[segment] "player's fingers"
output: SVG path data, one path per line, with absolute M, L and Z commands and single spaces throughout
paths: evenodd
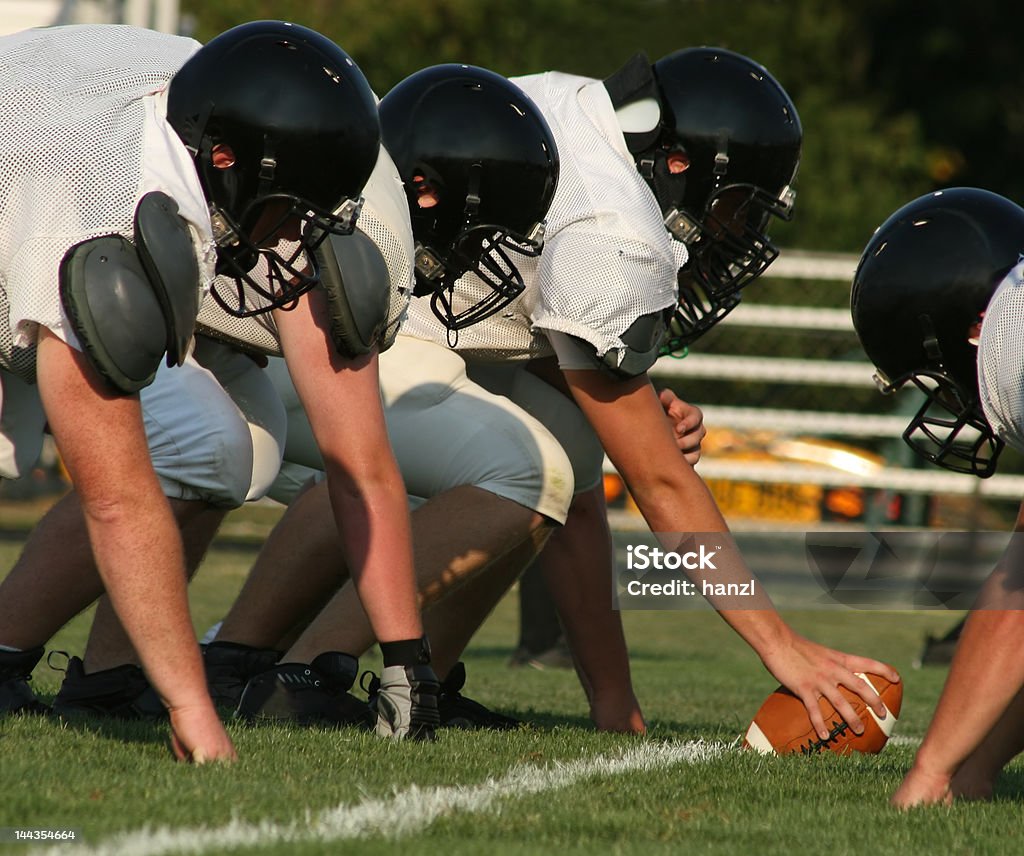
M 856 734 L 863 734 L 864 730 L 864 724 L 848 700 L 841 692 L 837 686 L 829 688 L 825 696 L 832 705 L 836 712 L 846 723 L 850 725 Z M 854 678 L 862 684 L 865 682 Z
M 699 407 L 680 398 L 671 389 L 664 389 L 659 392 L 659 399 L 667 415 L 675 421 L 677 430 L 694 430 L 703 422 L 703 413 Z
M 187 762 L 190 760 L 190 754 L 175 732 L 172 729 L 170 736 L 172 751 L 178 761 Z
M 880 717 L 884 717 L 886 713 L 886 709 L 883 701 L 871 685 L 857 674 L 853 674 L 848 678 L 842 680 L 843 685 L 854 692 L 863 699 L 866 704 L 873 709 L 876 714 Z
M 684 404 L 682 408 L 671 407 L 669 413 L 670 417 L 675 419 L 675 430 L 679 433 L 683 434 L 688 433 L 697 433 L 703 431 L 703 413 L 696 406 Z
M 703 429 L 703 413 L 700 408 L 678 399 L 668 410 L 669 415 L 676 420 L 677 429 L 685 433 L 696 432 Z
M 667 412 L 675 401 L 680 401 L 672 389 L 665 388 L 658 391 L 658 397 L 663 407 Z
M 900 680 L 898 673 L 893 669 L 885 664 L 871 659 L 847 655 L 843 659 L 843 664 L 846 669 L 855 674 L 850 678 L 843 677 L 842 683 L 855 692 L 868 704 L 879 717 L 884 717 L 886 713 L 886 707 L 874 688 L 858 674 L 871 674 L 880 675 L 895 683 Z
M 842 659 L 843 665 L 851 671 L 867 674 L 875 674 L 884 677 L 892 683 L 897 683 L 901 680 L 898 672 L 890 665 L 873 659 L 852 655 L 845 655 Z
M 830 733 L 829 729 L 826 725 L 818 703 L 819 694 L 813 693 L 804 693 L 799 696 L 809 716 L 812 726 L 821 739 L 827 739 Z

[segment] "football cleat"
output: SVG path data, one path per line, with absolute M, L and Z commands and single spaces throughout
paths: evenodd
M 44 648 L 40 646 L 23 651 L 0 651 L 0 715 L 21 713 L 40 714 L 48 713 L 50 709 L 37 698 L 28 684 L 33 670 L 43 656 Z
M 65 677 L 52 706 L 53 712 L 61 716 L 89 715 L 132 720 L 155 720 L 167 717 L 166 709 L 140 667 L 130 664 L 86 674 L 81 658 L 69 656 L 66 652 L 51 652 L 47 660 L 52 670 L 63 671 L 52 662 L 54 653 L 67 658 Z
M 369 706 L 375 716 L 375 731 L 378 736 L 394 739 L 405 739 L 431 741 L 435 740 L 435 731 L 440 723 L 438 708 L 440 684 L 430 664 L 408 666 L 389 666 L 384 668 L 380 678 L 370 672 L 363 672 L 362 685 L 369 698 Z
M 221 708 L 236 709 L 242 693 L 250 679 L 274 667 L 280 659 L 283 652 L 271 649 L 264 649 L 227 641 L 215 641 L 201 646 L 209 691 L 214 704 Z
M 446 678 L 440 685 L 440 694 L 438 702 L 438 710 L 441 727 L 469 729 L 514 730 L 524 724 L 516 719 L 490 710 L 483 705 L 461 694 L 466 680 L 465 664 L 458 662 L 453 667 Z
M 251 678 L 242 692 L 235 716 L 247 721 L 274 720 L 305 725 L 358 726 L 369 728 L 373 722 L 369 706 L 349 692 L 358 674 L 358 660 L 350 655 L 339 652 L 326 652 L 317 656 L 310 664 L 294 663 L 279 664 Z

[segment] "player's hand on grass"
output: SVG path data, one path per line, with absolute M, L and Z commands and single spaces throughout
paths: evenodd
M 890 801 L 893 806 L 902 809 L 907 809 L 919 806 L 939 804 L 948 805 L 952 804 L 951 777 L 947 774 L 929 771 L 915 764 L 908 773 Z
M 703 423 L 703 414 L 699 407 L 682 400 L 671 389 L 664 389 L 659 392 L 659 399 L 670 423 L 677 446 L 683 454 L 686 461 L 693 467 L 701 458 L 701 443 L 707 433 Z
M 169 710 L 171 726 L 171 745 L 176 758 L 180 761 L 199 764 L 211 762 L 229 762 L 237 759 L 237 754 L 230 738 L 226 732 L 211 703 L 185 707 L 173 708 Z
M 875 691 L 854 672 L 878 674 L 895 683 L 900 680 L 898 673 L 888 665 L 872 659 L 848 654 L 822 646 L 793 632 L 788 642 L 763 657 L 764 665 L 781 683 L 802 701 L 816 731 L 822 739 L 827 739 L 830 732 L 819 705 L 819 700 L 824 697 L 859 736 L 865 728 L 851 705 L 838 689 L 841 684 L 859 696 L 881 718 L 886 715 L 885 706 Z

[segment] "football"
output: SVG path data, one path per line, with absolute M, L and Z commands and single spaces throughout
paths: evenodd
M 780 687 L 769 696 L 758 711 L 745 734 L 743 746 L 765 754 L 814 754 L 825 751 L 841 754 L 853 752 L 878 753 L 892 734 L 900 713 L 903 690 L 902 682 L 894 684 L 879 675 L 857 673 L 859 677 L 873 687 L 884 703 L 888 713 L 881 718 L 857 695 L 845 687 L 839 687 L 865 726 L 862 735 L 857 735 L 825 698 L 819 700 L 821 712 L 831 733 L 827 740 L 821 739 L 815 732 L 802 702 L 787 689 Z

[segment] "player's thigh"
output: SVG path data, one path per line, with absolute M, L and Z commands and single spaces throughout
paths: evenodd
M 526 370 L 523 364 L 468 361 L 468 372 L 471 379 L 490 391 L 505 396 L 545 427 L 565 451 L 571 464 L 576 493 L 587 491 L 602 483 L 604 455 L 603 447 L 586 417 L 572 399 Z
M 427 498 L 459 485 L 474 485 L 535 510 L 559 522 L 564 520 L 573 489 L 571 467 L 563 449 L 549 431 L 507 398 L 484 389 L 467 376 L 464 360 L 455 352 L 431 342 L 400 336 L 393 347 L 381 357 L 381 382 L 390 439 L 410 494 Z
M 166 495 L 172 498 L 205 501 L 217 506 L 236 507 L 249 498 L 254 482 L 255 452 L 253 436 L 246 417 L 211 370 L 202 364 L 192 355 L 180 366 L 161 366 L 153 383 L 140 393 L 148 443 L 154 467 Z M 253 362 L 252 369 L 258 372 L 259 368 Z
M 287 427 L 285 408 L 266 371 L 249 357 L 211 339 L 198 337 L 196 349 L 196 360 L 211 372 L 231 399 L 246 424 L 252 448 L 251 482 L 245 499 L 256 499 L 266 494 L 277 473 L 282 460 Z
M 26 474 L 38 459 L 41 451 L 46 420 L 36 386 L 26 383 L 13 374 L 0 370 L 0 478 L 16 479 Z

